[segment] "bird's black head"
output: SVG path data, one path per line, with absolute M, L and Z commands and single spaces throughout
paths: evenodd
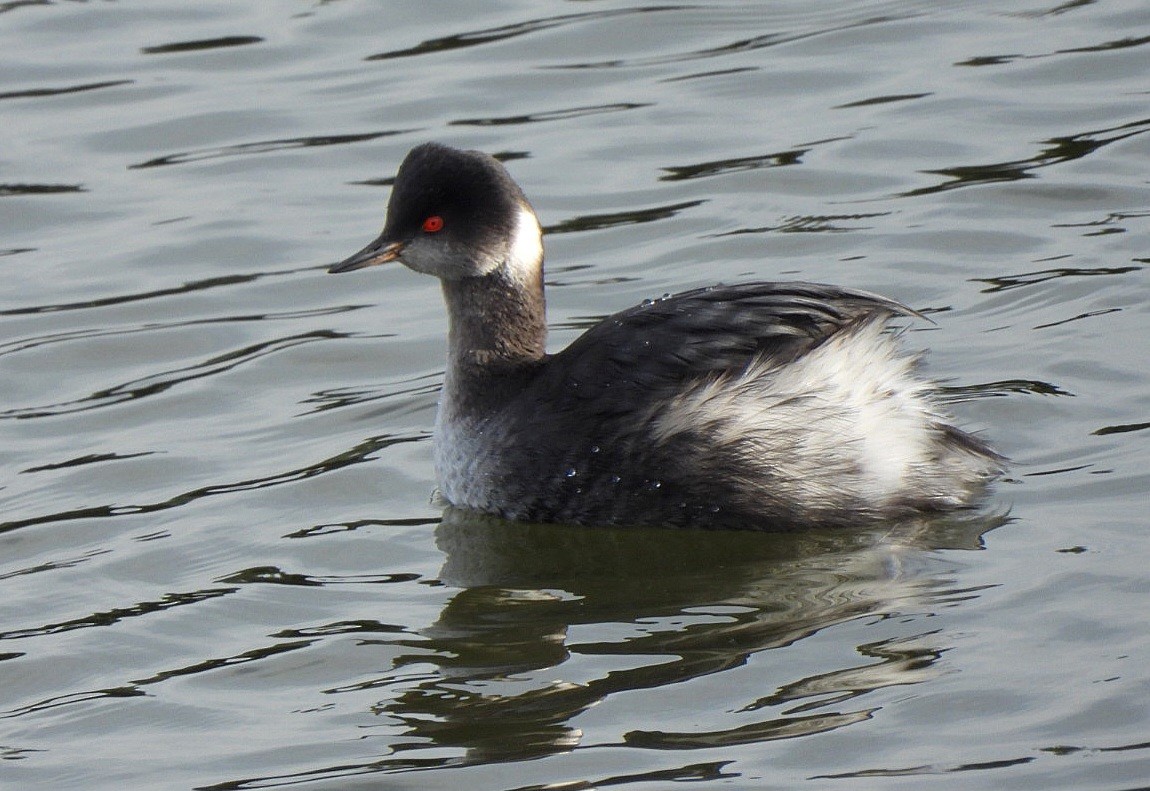
M 411 269 L 449 280 L 485 275 L 505 265 L 509 270 L 539 268 L 542 252 L 539 224 L 524 195 L 500 162 L 483 152 L 458 150 L 438 143 L 425 143 L 411 150 L 399 168 L 394 183 L 382 235 L 363 250 L 330 269 L 334 272 L 343 272 L 397 259 Z

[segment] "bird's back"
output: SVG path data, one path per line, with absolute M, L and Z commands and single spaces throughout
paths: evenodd
M 897 302 L 864 292 L 808 283 L 754 283 L 697 290 L 648 302 L 604 319 L 561 352 L 511 377 L 469 384 L 481 396 L 466 404 L 443 404 L 437 435 L 437 463 L 445 496 L 457 505 L 522 520 L 598 524 L 656 524 L 779 529 L 901 515 L 914 510 L 953 508 L 971 501 L 1000 468 L 1001 459 L 977 439 L 952 426 L 934 404 L 931 387 L 914 375 L 915 358 L 902 353 L 887 326 L 892 316 L 914 313 Z

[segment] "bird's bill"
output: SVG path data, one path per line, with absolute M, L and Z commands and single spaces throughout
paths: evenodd
M 376 240 L 355 254 L 329 268 L 329 273 L 341 273 L 387 263 L 396 260 L 401 254 L 405 246 L 404 242 L 399 241 L 389 242 L 381 238 Z

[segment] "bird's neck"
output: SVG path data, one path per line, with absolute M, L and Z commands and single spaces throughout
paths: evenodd
M 447 387 L 449 391 L 463 380 L 474 382 L 515 375 L 531 368 L 545 356 L 546 322 L 542 274 L 539 267 L 527 275 L 502 267 L 484 276 L 442 281 L 449 319 Z

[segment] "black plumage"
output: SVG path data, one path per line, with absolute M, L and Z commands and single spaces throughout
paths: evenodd
M 886 297 L 825 284 L 760 282 L 698 289 L 644 303 L 605 318 L 556 355 L 546 355 L 541 231 L 533 209 L 501 164 L 485 154 L 428 143 L 411 151 L 398 173 L 381 237 L 331 271 L 346 271 L 393 260 L 440 278 L 449 315 L 448 361 L 435 436 L 436 465 L 442 493 L 454 505 L 519 520 L 592 524 L 650 524 L 732 528 L 795 529 L 819 525 L 836 525 L 970 506 L 1002 468 L 1003 460 L 981 440 L 953 426 L 938 408 L 932 387 L 916 375 L 916 357 L 900 351 L 889 321 L 918 313 Z

